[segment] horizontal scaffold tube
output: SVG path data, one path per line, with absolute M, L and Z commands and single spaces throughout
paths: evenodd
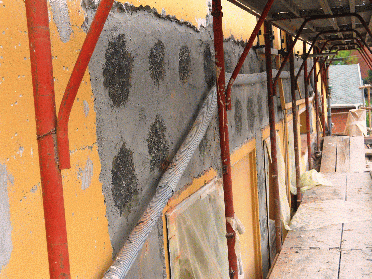
M 202 107 L 194 123 L 180 148 L 177 152 L 170 166 L 163 175 L 156 189 L 156 192 L 146 209 L 143 215 L 129 236 L 123 247 L 118 254 L 112 266 L 109 268 L 104 277 L 106 279 L 110 278 L 114 279 L 125 278 L 128 272 L 149 234 L 161 215 L 164 208 L 169 200 L 175 192 L 177 185 L 183 174 L 193 154 L 198 146 L 215 114 L 217 105 L 217 95 L 216 88 L 213 87 L 206 98 Z
M 235 80 L 234 85 L 234 86 L 239 85 L 247 85 L 264 82 L 267 82 L 267 76 L 266 72 L 260 72 L 262 73 L 244 74 L 239 74 Z M 288 71 L 282 71 L 279 78 L 284 79 L 290 79 L 290 75 Z M 274 69 L 272 71 L 274 76 L 278 71 Z M 230 78 L 231 74 L 226 74 L 226 78 Z M 296 72 L 298 72 L 299 68 L 298 69 L 297 67 Z

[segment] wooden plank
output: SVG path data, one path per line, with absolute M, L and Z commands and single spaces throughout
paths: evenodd
M 364 137 L 350 137 L 350 172 L 356 172 L 360 173 L 365 171 L 366 165 L 365 156 Z
M 348 187 L 347 196 L 347 200 L 350 201 L 358 203 L 361 202 L 370 202 L 371 206 L 372 204 L 372 182 L 369 172 L 364 172 L 366 173 L 350 173 L 348 174 L 347 183 L 348 184 L 347 189 Z
M 340 273 L 338 278 L 342 279 L 359 278 L 357 279 L 364 278 L 372 278 L 372 253 L 370 249 L 368 250 L 352 250 L 342 251 L 340 267 Z M 338 277 L 333 277 L 336 278 Z
M 336 160 L 336 153 L 337 141 L 336 137 L 333 137 L 329 136 L 324 138 L 324 139 L 321 164 L 320 172 L 324 173 L 335 172 Z
M 348 201 L 357 203 L 359 208 L 355 208 L 355 211 L 359 211 L 361 216 L 353 222 L 344 223 L 341 251 L 340 274 L 339 278 L 372 278 L 372 233 L 372 216 L 371 212 L 372 196 L 372 181 L 370 175 L 367 173 L 348 173 L 347 185 L 348 193 L 347 197 Z
M 287 251 L 298 249 L 306 250 L 307 249 L 332 249 L 340 247 L 340 242 L 342 231 L 342 224 L 334 224 L 315 230 L 296 230 L 289 231 L 284 244 L 282 248 L 283 251 Z
M 350 137 L 343 137 L 339 136 L 341 137 L 337 137 L 337 149 L 336 153 L 337 158 L 336 167 L 336 172 L 349 172 L 350 168 Z
M 310 203 L 315 201 L 336 200 L 345 200 L 346 186 L 346 174 L 343 174 L 336 177 L 326 178 L 327 180 L 332 183 L 332 186 L 317 186 L 313 188 L 306 191 L 303 195 L 302 204 Z
M 338 249 L 313 249 L 294 249 L 288 252 L 282 251 L 269 278 L 272 279 L 304 278 L 308 279 L 331 278 L 337 278 L 338 274 L 339 260 L 340 254 Z
M 343 233 L 342 250 L 363 250 L 367 249 L 371 250 L 372 244 L 372 220 L 365 220 L 361 221 L 346 223 L 344 225 Z

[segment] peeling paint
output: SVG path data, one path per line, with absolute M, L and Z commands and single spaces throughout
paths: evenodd
M 85 100 L 83 102 L 83 107 L 85 116 L 88 117 L 89 111 L 90 110 L 88 102 Z
M 7 184 L 10 175 L 7 173 L 7 169 L 5 165 L 0 164 L 0 272 L 2 267 L 8 264 L 11 254 L 13 248 L 12 244 L 11 233 L 12 229 L 10 219 L 9 201 L 8 192 L 8 188 Z
M 40 182 L 39 184 L 33 186 L 30 191 L 32 193 L 36 193 L 39 186 L 40 186 Z
M 19 149 L 20 150 L 16 153 L 20 155 L 21 158 L 22 156 L 24 151 L 24 147 L 20 146 Z
M 82 173 L 82 178 L 81 176 L 82 183 L 81 188 L 82 190 L 86 190 L 91 185 L 93 174 L 93 163 L 91 159 L 89 158 L 88 157 L 84 171 Z
M 67 3 L 67 0 L 50 0 L 50 4 L 52 9 L 53 15 L 53 19 L 57 27 L 61 41 L 65 43 L 69 41 L 71 36 L 72 32 L 69 14 Z

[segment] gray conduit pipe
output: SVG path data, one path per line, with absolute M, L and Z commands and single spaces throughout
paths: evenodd
M 152 198 L 143 215 L 129 236 L 123 247 L 119 252 L 113 264 L 105 274 L 103 278 L 119 279 L 123 279 L 127 274 L 149 234 L 161 215 L 164 208 L 174 192 L 178 183 L 188 164 L 195 150 L 199 145 L 211 121 L 215 114 L 217 105 L 217 96 L 216 89 L 214 86 L 209 93 L 191 129 L 186 138 L 177 152 L 170 166 L 162 177 L 157 187 L 154 197 Z
M 200 111 L 193 125 L 169 167 L 162 177 L 157 187 L 155 195 L 151 200 L 140 220 L 130 234 L 122 249 L 118 253 L 114 262 L 104 275 L 103 279 L 123 279 L 127 274 L 152 229 L 155 225 L 168 201 L 172 196 L 180 179 L 184 172 L 193 154 L 203 137 L 215 113 L 217 105 L 217 96 L 216 89 L 214 86 L 208 94 Z M 244 74 L 238 75 L 234 85 L 244 85 L 257 83 L 266 81 L 266 72 L 255 74 Z M 280 77 L 285 79 L 290 77 L 288 72 L 282 72 Z

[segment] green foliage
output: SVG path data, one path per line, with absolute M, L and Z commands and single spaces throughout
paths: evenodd
M 335 59 L 341 59 L 332 62 L 333 65 L 344 65 L 357 64 L 358 62 L 358 57 L 350 54 L 352 54 L 352 51 L 348 50 L 340 50 L 336 56 L 335 55 Z
M 366 84 L 372 84 L 372 70 L 368 70 L 368 75 L 364 80 L 363 78 L 363 83 Z

